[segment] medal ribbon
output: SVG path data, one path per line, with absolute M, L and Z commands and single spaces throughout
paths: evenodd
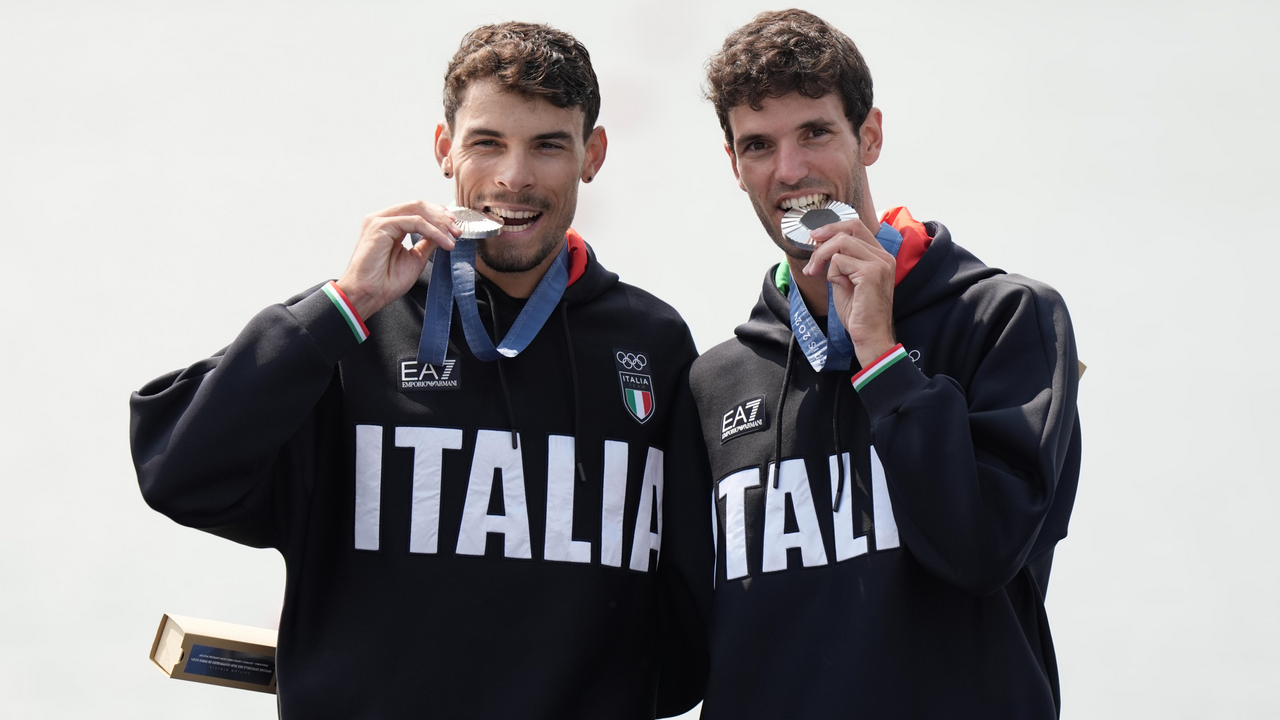
M 423 329 L 417 356 L 419 362 L 437 366 L 443 364 L 447 350 L 453 306 L 456 302 L 468 346 L 477 359 L 491 361 L 504 357 L 515 357 L 530 344 L 560 301 L 568 284 L 568 246 L 564 245 L 508 331 L 496 348 L 481 321 L 477 306 L 475 269 L 476 241 L 459 239 L 452 252 L 436 248 L 424 316 Z
M 848 370 L 854 355 L 854 348 L 846 330 L 840 320 L 834 304 L 834 295 L 830 282 L 827 288 L 828 307 L 827 320 L 827 334 L 823 333 L 803 301 L 796 282 L 792 281 L 789 288 L 790 323 L 792 332 L 807 360 L 816 372 Z M 882 223 L 876 238 L 884 250 L 896 258 L 903 240 L 901 234 L 889 224 Z

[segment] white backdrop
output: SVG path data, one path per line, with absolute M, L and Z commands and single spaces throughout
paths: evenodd
M 145 658 L 162 611 L 274 627 L 281 602 L 284 566 L 273 552 L 247 549 L 170 523 L 141 502 L 128 451 L 128 393 L 151 378 L 206 356 L 228 342 L 259 308 L 343 271 L 364 214 L 407 199 L 450 200 L 430 150 L 444 68 L 463 31 L 507 18 L 546 21 L 576 34 L 591 49 L 602 86 L 610 155 L 597 182 L 584 188 L 576 225 L 609 267 L 677 306 L 706 350 L 744 319 L 775 252 L 731 177 L 713 110 L 700 96 L 703 64 L 728 32 L 765 7 L 754 2 L 574 3 L 535 1 L 446 3 L 0 3 L 0 279 L 10 307 L 0 365 L 4 412 L 0 424 L 0 716 L 30 718 L 273 718 L 271 697 L 166 680 Z M 1068 299 L 1087 372 L 1080 389 L 1086 455 L 1070 536 L 1059 547 L 1047 602 L 1061 666 L 1065 718 L 1258 717 L 1280 714 L 1276 475 L 1265 448 L 1277 431 L 1276 302 L 1267 278 L 1280 255 L 1267 224 L 1278 193 L 1276 6 L 1262 3 L 840 2 L 806 4 L 852 36 L 868 58 L 885 118 L 886 149 L 869 177 L 878 210 L 905 203 L 918 218 L 945 221 L 957 241 L 991 264 L 1052 283 Z

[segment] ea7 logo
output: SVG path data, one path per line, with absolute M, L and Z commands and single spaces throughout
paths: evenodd
M 420 363 L 415 359 L 403 360 L 398 364 L 400 391 L 456 389 L 460 387 L 461 370 L 457 358 L 446 358 L 440 366 Z
M 739 435 L 764 430 L 767 426 L 767 417 L 761 410 L 764 397 L 760 396 L 741 402 L 734 408 L 723 414 L 722 419 L 722 443 Z

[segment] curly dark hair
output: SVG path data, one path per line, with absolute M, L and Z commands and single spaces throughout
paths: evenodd
M 745 103 L 754 110 L 760 110 L 765 98 L 777 98 L 795 92 L 814 99 L 839 91 L 845 113 L 857 135 L 872 106 L 873 92 L 870 72 L 855 44 L 843 33 L 815 15 L 799 9 L 763 12 L 727 37 L 721 50 L 708 61 L 706 97 L 712 101 L 729 146 L 733 149 L 733 137 L 728 118 L 730 110 Z
M 529 98 L 541 97 L 560 108 L 581 108 L 584 115 L 584 140 L 593 131 L 599 113 L 600 103 L 599 85 L 586 48 L 571 35 L 543 24 L 508 22 L 478 27 L 464 36 L 446 71 L 444 87 L 444 105 L 446 121 L 451 129 L 467 85 L 473 81 L 491 78 L 507 90 Z

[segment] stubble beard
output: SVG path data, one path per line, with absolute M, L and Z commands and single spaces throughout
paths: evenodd
M 551 255 L 564 240 L 568 227 L 566 223 L 562 229 L 545 233 L 532 251 L 522 253 L 518 250 L 501 244 L 500 236 L 477 240 L 477 255 L 491 271 L 503 273 L 522 273 L 535 269 Z
M 567 215 L 556 222 L 544 214 L 543 221 L 548 223 L 536 246 L 530 251 L 523 252 L 502 242 L 500 234 L 493 238 L 477 239 L 477 255 L 487 268 L 495 272 L 504 273 L 521 273 L 530 271 L 536 268 L 558 249 L 561 243 L 565 241 L 567 231 L 571 225 L 576 207 L 576 191 L 566 200 Z

